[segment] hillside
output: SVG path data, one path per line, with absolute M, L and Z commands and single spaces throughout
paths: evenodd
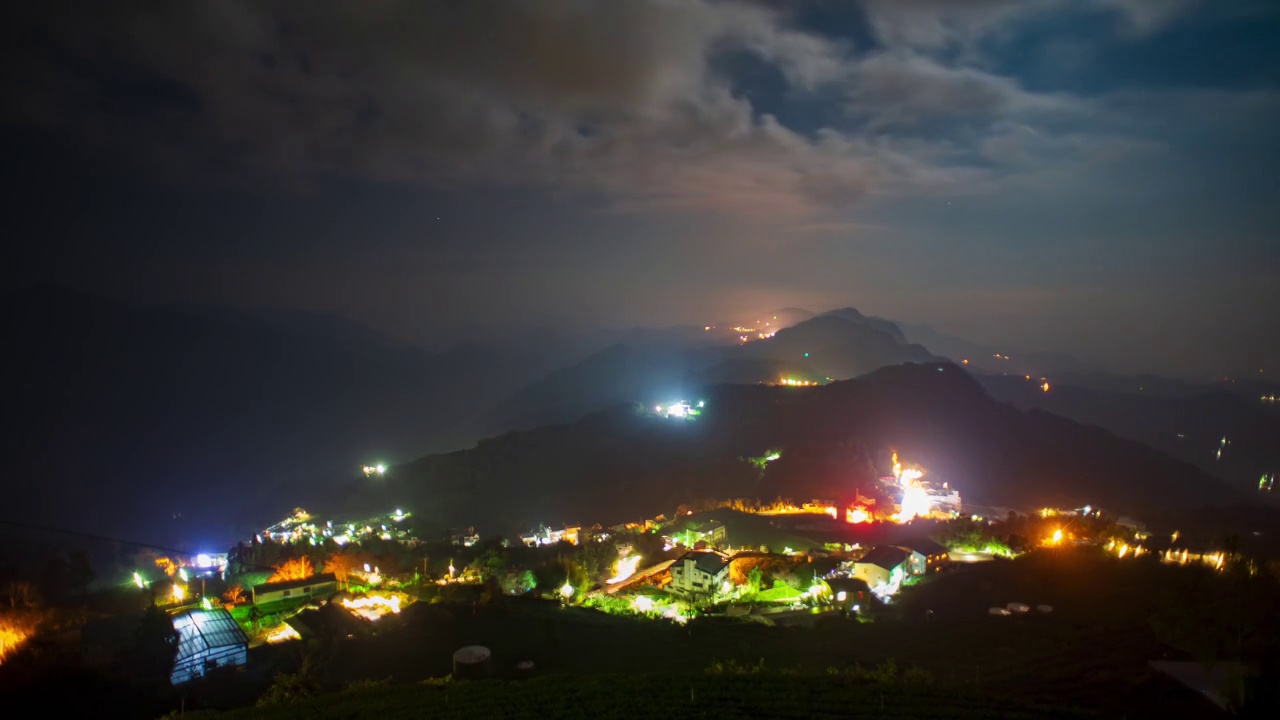
M 410 505 L 424 518 L 447 524 L 473 524 L 502 533 L 540 522 L 622 522 L 669 511 L 677 504 L 709 497 L 776 497 L 851 499 L 856 487 L 868 488 L 886 469 L 891 448 L 928 469 L 933 480 L 951 482 L 972 503 L 1021 506 L 1093 504 L 1136 514 L 1232 503 L 1243 497 L 1225 484 L 1144 445 L 1037 410 L 1022 411 L 991 399 L 967 373 L 952 364 L 896 365 L 857 379 L 809 389 L 723 385 L 709 387 L 696 397 L 707 400 L 706 411 L 694 421 L 656 417 L 639 405 L 619 406 L 575 422 L 487 439 L 470 450 L 431 456 L 394 468 L 384 485 L 348 495 L 347 507 L 383 507 L 392 502 Z M 772 448 L 782 452 L 763 472 L 741 458 L 760 456 Z
M 1280 471 L 1280 416 L 1259 403 L 1256 396 L 1242 397 L 1219 386 L 1195 385 L 1135 379 L 1122 389 L 1080 387 L 1069 380 L 1054 383 L 1052 392 L 1045 393 L 1018 377 L 984 376 L 979 380 L 994 398 L 1024 408 L 1036 408 L 1083 423 L 1098 426 L 1118 435 L 1138 441 L 1194 465 L 1245 490 L 1255 490 L 1260 475 Z M 1222 446 L 1224 437 L 1230 444 Z
M 184 307 L 151 307 L 126 304 L 47 286 L 10 294 L 0 299 L 0 314 L 11 339 L 10 378 L 19 379 L 5 406 L 6 433 L 2 467 L 8 488 L 5 517 L 156 542 L 210 538 L 220 542 L 249 532 L 278 511 L 322 492 L 333 481 L 349 479 L 362 463 L 466 446 L 480 436 L 468 426 L 470 412 L 506 395 L 545 369 L 542 350 L 526 345 L 516 352 L 474 346 L 439 355 L 389 340 L 350 321 L 298 315 L 260 316 L 251 313 Z
M 573 421 L 588 412 L 630 401 L 662 403 L 687 394 L 692 387 L 718 383 L 751 384 L 770 381 L 784 375 L 820 380 L 825 378 L 850 379 L 886 366 L 909 362 L 925 362 L 935 359 L 924 347 L 910 344 L 892 322 L 867 317 L 851 307 L 819 315 L 777 331 L 775 336 L 744 343 L 711 346 L 671 333 L 651 337 L 632 334 L 628 342 L 613 345 L 575 364 L 550 373 L 485 413 L 485 425 L 495 431 L 532 428 L 541 424 Z

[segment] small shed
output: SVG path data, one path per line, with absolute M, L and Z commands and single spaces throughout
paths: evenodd
M 233 667 L 244 666 L 247 662 L 248 638 L 226 609 L 218 608 L 212 610 L 194 609 L 183 612 L 173 617 L 173 625 L 179 636 L 178 650 L 171 676 L 171 684 L 178 685 L 202 676 L 209 670 L 219 667 Z

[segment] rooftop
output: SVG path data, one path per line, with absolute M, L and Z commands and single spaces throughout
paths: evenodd
M 934 541 L 927 538 L 912 538 L 900 544 L 903 547 L 928 556 L 940 554 L 949 552 L 946 547 Z
M 252 591 L 259 593 L 291 589 L 328 583 L 336 583 L 336 576 L 332 573 L 324 573 L 300 580 L 284 581 L 272 583 L 266 583 L 254 586 Z
M 682 566 L 686 560 L 693 560 L 697 569 L 703 572 L 714 575 L 719 573 L 729 565 L 729 559 L 721 553 L 710 551 L 691 551 L 682 556 L 676 562 Z
M 889 570 L 901 565 L 910 555 L 909 551 L 900 547 L 892 546 L 877 546 L 864 555 L 857 563 L 870 564 Z
M 212 610 L 193 609 L 173 617 L 173 625 L 179 636 L 179 647 L 175 662 L 180 663 L 210 649 L 240 645 L 247 645 L 249 640 L 227 610 L 220 608 Z

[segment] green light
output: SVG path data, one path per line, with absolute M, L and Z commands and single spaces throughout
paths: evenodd
M 810 353 L 809 352 L 805 352 L 804 355 L 805 358 L 809 358 L 810 357 Z

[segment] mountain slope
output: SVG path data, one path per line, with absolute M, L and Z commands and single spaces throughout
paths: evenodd
M 7 432 L 0 466 L 10 490 L 4 515 L 56 526 L 158 541 L 237 537 L 289 503 L 302 502 L 334 481 L 349 478 L 362 463 L 463 446 L 475 440 L 464 420 L 472 408 L 509 393 L 542 368 L 530 360 L 536 353 L 508 353 L 472 348 L 435 356 L 411 346 L 385 343 L 349 324 L 306 318 L 304 322 L 260 321 L 250 314 L 186 308 L 133 306 L 56 288 L 37 288 L 0 298 L 0 315 L 18 352 L 9 354 L 10 378 L 20 379 L 4 408 Z
M 1136 440 L 1192 464 L 1245 490 L 1255 489 L 1260 475 L 1280 472 L 1280 416 L 1269 411 L 1254 398 L 1245 399 L 1220 387 L 1135 379 L 1127 384 L 1129 391 L 1083 387 L 1056 381 L 1048 394 L 1019 377 L 981 376 L 982 385 L 997 399 L 1024 408 L 1036 408 L 1084 423 L 1099 426 L 1120 436 Z M 1222 446 L 1224 437 L 1230 444 Z
M 702 384 L 729 383 L 751 384 L 776 380 L 782 374 L 818 380 L 826 378 L 845 379 L 904 362 L 926 362 L 935 358 L 923 347 L 909 344 L 892 322 L 866 317 L 851 307 L 814 317 L 778 331 L 774 337 L 730 345 L 708 346 L 700 342 L 680 342 L 678 336 L 666 335 L 666 342 L 635 342 L 616 345 L 601 351 L 576 364 L 549 374 L 491 410 L 485 417 L 492 431 L 531 428 L 541 424 L 572 421 L 587 412 L 623 402 L 660 403 L 689 396 L 692 388 Z
M 1091 503 L 1123 512 L 1151 513 L 1155 508 L 1184 509 L 1238 501 L 1242 496 L 1224 484 L 1143 445 L 1039 411 L 1024 412 L 992 400 L 972 378 L 954 365 L 928 364 L 886 368 L 859 379 L 809 389 L 723 385 L 705 389 L 707 408 L 699 419 L 688 421 L 654 417 L 637 405 L 614 408 L 575 423 L 494 437 L 469 450 L 429 457 L 393 469 L 386 484 L 347 497 L 348 508 L 409 504 L 424 518 L 447 524 L 475 524 L 489 531 L 508 531 L 540 522 L 618 522 L 668 511 L 678 503 L 709 497 L 775 497 L 852 499 L 856 488 L 868 489 L 887 468 L 890 449 L 927 468 L 935 481 L 948 480 L 971 502 L 1032 507 Z M 762 474 L 740 458 L 761 455 L 773 447 L 782 453 Z

